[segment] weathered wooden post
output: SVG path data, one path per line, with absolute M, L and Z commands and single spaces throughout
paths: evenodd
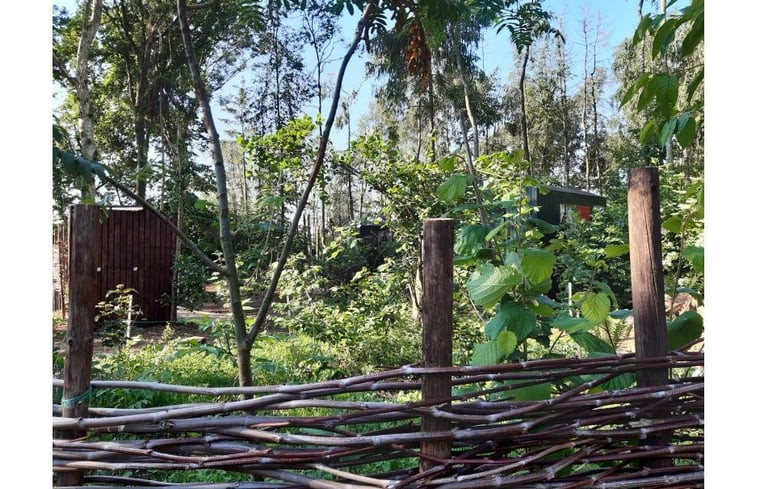
M 452 316 L 454 219 L 429 219 L 424 222 L 423 231 L 422 262 L 422 282 L 423 366 L 428 367 L 447 367 L 452 365 Z M 451 396 L 451 377 L 447 374 L 425 375 L 422 380 L 422 400 L 447 399 Z M 448 459 L 450 455 L 451 441 L 430 441 L 421 443 L 421 453 L 438 459 Z M 421 427 L 423 432 L 447 431 L 451 426 L 448 420 L 424 416 Z M 420 468 L 423 472 L 435 464 L 427 459 L 422 459 Z
M 665 312 L 661 241 L 660 204 L 658 171 L 654 166 L 630 169 L 628 199 L 629 240 L 636 357 L 652 357 L 663 356 L 668 354 Z M 669 383 L 667 369 L 641 370 L 637 375 L 639 387 L 662 385 Z
M 635 348 L 637 358 L 664 356 L 668 353 L 662 260 L 659 183 L 658 170 L 654 167 L 643 167 L 630 170 L 629 177 L 628 204 L 629 239 Z M 636 374 L 638 387 L 650 387 L 668 384 L 668 370 L 664 368 L 639 370 Z M 669 443 L 669 437 L 659 435 L 647 439 L 644 443 L 648 445 L 663 445 Z M 669 464 L 669 460 L 660 459 L 643 461 L 643 465 L 657 467 Z
M 76 418 L 87 416 L 89 398 L 91 391 L 90 385 L 93 345 L 95 307 L 98 297 L 98 291 L 96 253 L 99 249 L 100 237 L 100 208 L 92 205 L 78 204 L 71 207 L 69 225 L 69 308 L 64 369 L 64 381 L 62 405 L 62 416 Z M 59 472 L 57 480 L 58 486 L 82 485 L 83 471 Z M 85 434 L 77 431 L 68 431 L 61 434 L 64 439 L 76 438 Z

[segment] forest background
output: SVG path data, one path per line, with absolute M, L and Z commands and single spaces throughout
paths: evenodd
M 753 208 L 751 185 L 755 181 L 752 116 L 755 112 L 751 53 L 754 42 L 752 35 L 757 12 L 751 2 L 712 2 L 708 7 L 706 96 L 709 122 L 706 141 L 707 247 L 710 251 L 707 264 L 708 314 L 712 326 L 708 332 L 708 446 L 728 445 L 734 432 L 747 441 L 743 420 L 749 419 L 748 404 L 725 401 L 738 390 L 738 382 L 729 375 L 750 372 L 749 351 L 754 345 L 754 330 L 750 309 L 754 256 L 749 245 L 754 225 L 750 215 Z M 3 215 L 6 228 L 3 253 L 9 263 L 1 286 L 7 327 L 10 331 L 1 367 L 6 372 L 24 372 L 9 378 L 5 390 L 33 398 L 32 409 L 23 408 L 25 415 L 41 420 L 49 418 L 50 389 L 34 387 L 48 385 L 50 373 L 49 358 L 49 286 L 51 249 L 49 235 L 51 200 L 51 172 L 49 163 L 51 103 L 50 6 L 46 1 L 30 5 L 8 5 L 2 21 L 4 64 L 3 88 L 5 112 L 2 127 L 8 153 L 3 192 Z M 748 467 L 747 452 L 719 452 L 710 449 L 707 474 L 717 474 L 717 482 L 729 482 L 721 467 Z M 40 446 L 50 447 L 47 423 L 36 423 L 37 429 L 13 428 L 16 436 L 41 453 Z M 47 484 L 48 474 L 40 470 L 40 486 Z M 4 402 L 3 414 L 14 412 L 14 407 Z M 736 471 L 730 471 L 733 482 L 742 480 Z M 9 465 L 15 464 L 13 458 L 4 458 Z M 51 460 L 46 452 L 40 459 Z

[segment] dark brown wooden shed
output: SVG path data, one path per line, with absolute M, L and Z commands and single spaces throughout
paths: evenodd
M 169 227 L 149 211 L 141 207 L 115 207 L 107 210 L 107 215 L 101 223 L 100 242 L 96 251 L 99 300 L 104 300 L 108 291 L 116 288 L 120 284 L 138 291 L 134 301 L 140 305 L 143 314 L 140 320 L 151 321 L 169 321 L 171 316 L 169 300 L 171 294 L 172 268 L 175 251 L 175 236 Z
M 572 206 L 576 207 L 579 214 L 584 219 L 588 217 L 591 208 L 597 206 L 602 207 L 606 207 L 606 198 L 593 193 L 571 187 L 559 186 L 547 186 L 549 191 L 545 194 L 540 193 L 536 189 L 532 187 L 528 189 L 532 205 L 540 206 L 536 217 L 552 224 L 560 224 L 563 214 L 563 206 Z

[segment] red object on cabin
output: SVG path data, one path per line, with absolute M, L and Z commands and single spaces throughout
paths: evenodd
M 592 206 L 588 206 L 576 205 L 575 208 L 576 212 L 581 219 L 585 221 L 587 221 L 591 220 L 591 216 Z

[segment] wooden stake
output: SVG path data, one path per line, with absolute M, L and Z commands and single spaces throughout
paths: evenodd
M 454 223 L 454 219 L 429 219 L 423 223 L 422 276 L 423 364 L 427 367 L 447 367 L 452 365 L 452 314 Z M 447 399 L 451 396 L 451 378 L 449 374 L 435 374 L 422 377 L 422 400 Z M 421 442 L 421 453 L 440 459 L 448 459 L 451 451 L 451 441 Z M 423 432 L 449 431 L 450 425 L 448 420 L 425 416 L 422 420 L 421 428 Z M 431 468 L 435 464 L 427 459 L 421 459 L 421 471 Z
M 71 207 L 69 226 L 69 292 L 70 298 L 64 369 L 64 381 L 62 407 L 62 413 L 64 417 L 78 418 L 86 416 L 88 408 L 93 347 L 95 306 L 98 299 L 98 287 L 96 258 L 100 241 L 100 208 L 90 205 L 78 204 Z M 83 470 L 58 474 L 57 486 L 83 485 Z M 77 431 L 66 431 L 61 434 L 63 438 L 78 438 L 86 433 Z

